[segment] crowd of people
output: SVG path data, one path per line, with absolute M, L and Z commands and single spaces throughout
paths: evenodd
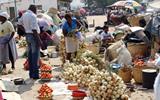
M 29 65 L 29 77 L 32 79 L 39 79 L 39 69 L 40 51 L 43 50 L 47 50 L 48 43 L 49 41 L 53 41 L 54 39 L 53 33 L 55 33 L 57 29 L 62 29 L 65 41 L 66 53 L 67 56 L 66 59 L 71 61 L 71 55 L 74 54 L 76 55 L 77 51 L 79 47 L 79 42 L 81 39 L 81 34 L 80 30 L 83 26 L 88 28 L 87 23 L 88 22 L 81 21 L 81 17 L 79 11 L 74 14 L 70 11 L 66 12 L 62 11 L 61 13 L 57 13 L 56 15 L 48 14 L 39 14 L 37 13 L 37 9 L 35 5 L 30 5 L 28 9 L 28 10 L 21 12 L 18 13 L 16 30 L 15 29 L 13 25 L 9 20 L 9 16 L 7 12 L 4 11 L 0 13 L 0 22 L 1 20 L 0 29 L 0 64 L 3 65 L 2 74 L 7 75 L 5 74 L 11 73 L 14 71 L 15 67 L 15 62 L 18 58 L 18 54 L 16 46 L 16 43 L 14 38 L 16 31 L 19 37 L 20 40 L 22 36 L 26 38 L 27 46 L 27 54 L 28 54 L 27 58 Z M 6 66 L 10 61 L 11 63 L 11 69 L 8 71 Z M 50 17 L 53 20 L 49 20 Z M 48 18 L 44 17 L 47 16 Z

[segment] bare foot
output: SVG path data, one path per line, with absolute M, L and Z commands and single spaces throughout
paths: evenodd
M 13 72 L 13 70 L 11 68 L 8 72 L 8 74 L 12 74 Z
M 8 73 L 6 68 L 5 67 L 2 71 L 2 75 L 7 75 Z

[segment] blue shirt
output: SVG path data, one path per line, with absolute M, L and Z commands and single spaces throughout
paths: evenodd
M 77 23 L 76 19 L 72 19 L 72 22 L 70 27 L 68 23 L 66 20 L 62 27 L 63 30 L 66 30 L 67 33 L 71 32 L 77 28 Z

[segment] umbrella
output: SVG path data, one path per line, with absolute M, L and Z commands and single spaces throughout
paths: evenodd
M 46 14 L 41 13 L 36 16 L 39 18 L 41 18 L 46 20 L 49 25 L 54 25 L 53 20 L 50 16 Z
M 118 1 L 113 4 L 113 6 L 128 6 L 137 7 L 141 7 L 141 5 L 137 2 L 133 0 L 129 0 L 131 1 Z
M 118 1 L 114 3 L 113 6 L 125 6 L 126 1 Z

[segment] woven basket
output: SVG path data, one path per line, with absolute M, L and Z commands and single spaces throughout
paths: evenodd
M 136 83 L 142 83 L 142 72 L 143 68 L 135 68 L 134 66 L 133 71 L 133 77 Z
M 118 74 L 122 79 L 125 83 L 126 83 L 130 82 L 132 78 L 132 72 L 131 68 L 121 68 L 118 70 Z
M 144 17 L 142 16 L 132 16 L 128 18 L 128 20 L 132 27 L 133 26 L 139 26 L 139 20 L 140 20 Z
M 142 82 L 142 70 L 145 69 L 153 69 L 153 67 L 144 66 L 142 67 L 134 67 L 132 71 L 133 71 L 132 75 L 133 73 L 133 77 L 135 81 L 135 82 L 141 84 Z
M 129 43 L 128 42 L 127 47 L 133 58 L 137 56 L 145 56 L 147 52 L 148 51 L 147 46 L 144 42 L 140 43 Z

